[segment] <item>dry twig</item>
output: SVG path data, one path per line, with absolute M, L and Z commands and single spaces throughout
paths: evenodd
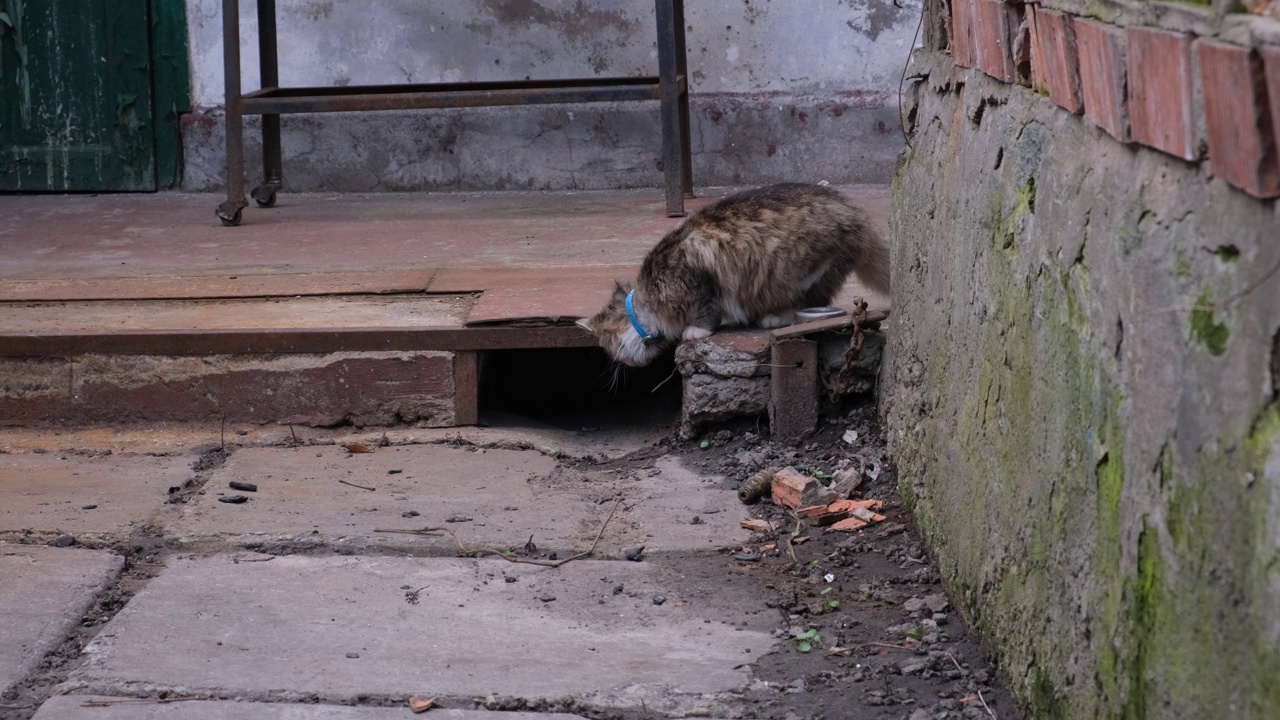
M 982 694 L 981 690 L 978 690 L 977 693 L 980 701 L 990 717 L 995 720 L 996 716 L 989 706 L 987 704 Z
M 338 482 L 350 486 L 370 491 L 376 491 L 376 488 L 374 487 L 365 486 L 341 479 L 339 479 Z
M 429 527 L 415 530 L 393 529 L 375 529 L 374 532 L 408 534 L 438 537 L 441 532 L 447 533 L 452 536 L 462 554 L 469 557 L 479 557 L 489 555 L 494 555 L 513 563 L 530 564 L 548 567 L 559 567 L 570 562 L 587 557 L 593 554 L 608 524 L 623 501 L 619 498 L 602 524 L 592 544 L 588 550 L 570 557 L 554 561 L 526 558 L 514 557 L 509 554 L 509 550 L 497 550 L 489 548 L 478 548 L 473 550 L 466 547 L 458 537 L 455 531 L 446 527 Z

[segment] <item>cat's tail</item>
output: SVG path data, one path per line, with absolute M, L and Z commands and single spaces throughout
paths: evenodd
M 854 265 L 854 273 L 861 282 L 870 289 L 886 296 L 890 295 L 890 254 L 887 244 L 878 231 L 867 220 L 858 230 L 858 258 Z

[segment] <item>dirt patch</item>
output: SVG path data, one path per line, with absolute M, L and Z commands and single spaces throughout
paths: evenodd
M 755 660 L 756 683 L 749 695 L 755 707 L 754 717 L 787 720 L 803 718 L 910 718 L 916 720 L 951 718 L 1022 718 L 1009 695 L 996 679 L 996 668 L 980 651 L 978 638 L 970 631 L 941 586 L 938 571 L 896 489 L 896 472 L 887 456 L 872 407 L 864 407 L 826 422 L 819 433 L 796 448 L 771 442 L 754 426 L 718 430 L 690 443 L 671 448 L 686 464 L 742 482 L 764 468 L 789 465 L 804 474 L 827 479 L 849 466 L 870 468 L 858 496 L 882 501 L 885 520 L 853 533 L 810 527 L 791 512 L 767 501 L 742 508 L 742 515 L 770 521 L 780 529 L 759 534 L 734 554 L 740 564 L 759 565 L 771 606 L 777 613 L 785 649 Z M 796 558 L 787 555 L 788 540 Z

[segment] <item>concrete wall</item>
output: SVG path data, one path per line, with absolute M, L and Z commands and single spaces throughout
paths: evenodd
M 1066 110 L 1042 91 L 954 64 L 941 18 L 932 18 L 930 50 L 920 52 L 915 67 L 927 77 L 911 91 L 912 144 L 895 179 L 893 325 L 889 337 L 882 404 L 904 491 L 940 562 L 945 581 L 995 654 L 1014 695 L 1035 718 L 1274 718 L 1280 702 L 1280 271 L 1280 208 L 1214 176 L 1202 146 L 1190 162 L 1134 142 L 1120 142 L 1089 118 Z M 1210 35 L 1218 19 L 1178 9 Z M 1190 107 L 1203 109 L 1202 89 L 1198 80 Z M 1233 36 L 1246 49 L 1260 34 Z M 1092 16 L 1116 17 L 1095 2 Z M 1141 84 L 1129 84 L 1129 108 Z M 1000 50 L 1000 38 L 977 53 Z
M 919 3 L 884 0 L 803 3 L 745 0 L 685 3 L 691 81 L 695 183 L 706 186 L 795 179 L 886 183 L 902 143 L 896 100 L 898 78 L 918 17 Z M 478 2 L 279 0 L 281 82 L 286 85 L 346 85 L 645 75 L 657 74 L 652 1 L 644 0 L 486 0 Z M 285 177 L 291 189 L 390 190 L 429 188 L 553 189 L 658 186 L 661 182 L 657 103 L 285 116 Z M 187 190 L 211 189 L 223 183 L 221 1 L 188 0 L 195 112 L 184 126 Z M 242 46 L 246 90 L 256 88 L 257 41 L 254 3 L 243 3 Z

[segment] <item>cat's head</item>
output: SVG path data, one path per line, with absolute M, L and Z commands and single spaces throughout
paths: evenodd
M 607 305 L 593 317 L 577 320 L 579 326 L 594 334 L 599 345 L 615 361 L 633 367 L 642 367 L 649 364 L 663 353 L 668 343 L 658 342 L 646 343 L 632 324 L 626 306 L 626 298 L 633 288 L 629 283 L 618 283 Z

